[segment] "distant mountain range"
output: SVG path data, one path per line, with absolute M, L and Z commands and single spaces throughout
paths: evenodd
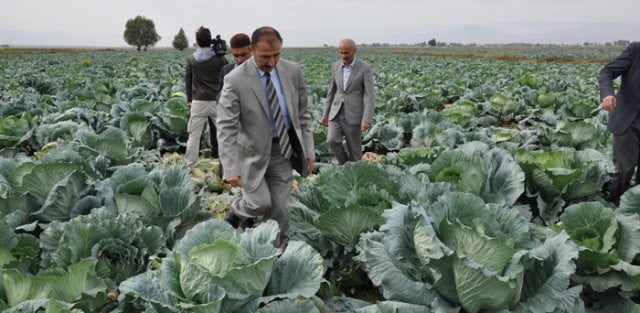
M 417 32 L 409 36 L 398 35 L 404 42 L 422 42 L 434 38 L 440 42 L 474 43 L 483 44 L 528 43 L 563 44 L 581 44 L 585 42 L 595 42 L 604 43 L 622 39 L 633 41 L 640 40 L 640 23 L 631 24 L 617 23 L 562 24 L 530 23 L 516 23 L 495 27 L 470 25 L 443 31 L 430 32 L 426 29 L 419 38 Z
M 29 31 L 0 29 L 0 44 L 9 44 L 13 46 L 70 46 L 105 47 L 122 47 L 126 46 L 122 34 L 87 34 L 70 32 L 52 31 L 37 32 Z

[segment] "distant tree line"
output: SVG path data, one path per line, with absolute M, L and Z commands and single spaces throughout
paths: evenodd
M 601 45 L 608 46 L 626 46 L 630 44 L 630 41 L 628 40 L 615 40 L 617 41 L 610 42 L 606 42 L 603 44 L 595 42 L 585 42 L 584 41 L 583 46 L 603 46 Z
M 477 46 L 494 47 L 552 47 L 575 46 L 620 46 L 625 47 L 632 41 L 626 40 L 618 40 L 611 42 L 600 43 L 594 42 L 588 42 L 572 44 L 552 44 L 530 43 L 523 43 L 489 44 L 466 43 L 446 42 L 440 42 L 435 39 L 431 39 L 427 41 L 411 44 L 404 43 L 400 44 L 382 43 L 376 42 L 369 44 L 363 43 L 358 45 L 364 47 L 473 47 Z M 330 47 L 330 46 L 324 43 L 324 47 Z
M 149 46 L 153 46 L 162 38 L 157 34 L 153 20 L 145 18 L 144 16 L 137 16 L 127 21 L 125 26 L 124 37 L 126 43 L 137 48 L 139 52 L 142 48 L 145 52 Z M 467 44 L 439 42 L 434 37 L 427 41 L 411 44 L 398 44 L 380 43 L 362 44 L 359 46 L 384 47 L 397 46 L 440 47 L 451 46 L 449 47 L 470 46 L 477 46 L 476 42 Z M 175 36 L 172 44 L 174 48 L 181 51 L 185 49 L 190 45 L 182 27 Z M 551 47 L 564 46 L 566 45 L 547 44 L 513 43 L 511 44 L 486 44 L 482 46 L 511 46 L 534 47 Z M 612 42 L 607 42 L 603 44 L 595 42 L 584 42 L 581 46 L 626 46 L 631 42 L 628 40 L 616 40 Z M 329 47 L 326 43 L 323 47 Z M 6 48 L 3 44 L 2 48 Z
M 145 51 L 149 48 L 147 47 L 154 46 L 161 38 L 156 31 L 154 21 L 152 20 L 140 15 L 128 20 L 125 25 L 124 38 L 125 42 L 130 45 L 136 47 L 137 51 L 141 50 Z M 183 50 L 189 46 L 188 40 L 182 27 L 179 31 L 175 36 L 172 44 L 175 49 Z

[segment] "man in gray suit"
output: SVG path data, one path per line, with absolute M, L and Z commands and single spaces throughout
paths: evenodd
M 640 42 L 634 42 L 629 45 L 620 55 L 600 71 L 599 78 L 600 95 L 603 109 L 609 112 L 608 129 L 613 135 L 613 157 L 616 168 L 616 172 L 612 179 L 609 192 L 609 200 L 617 203 L 620 197 L 629 187 L 633 173 L 640 160 L 640 117 L 638 113 L 640 109 Z M 621 84 L 618 92 L 614 95 L 613 80 L 621 76 Z M 636 182 L 640 181 L 640 177 L 636 177 Z
M 253 57 L 225 76 L 222 94 L 218 110 L 217 126 L 221 160 L 224 167 L 224 178 L 230 185 L 241 188 L 242 197 L 233 201 L 229 213 L 225 219 L 236 228 L 245 219 L 262 216 L 266 219 L 273 219 L 280 225 L 280 234 L 274 243 L 277 247 L 284 248 L 288 241 L 289 216 L 288 207 L 293 178 L 292 169 L 296 170 L 303 176 L 310 174 L 314 167 L 315 155 L 312 134 L 310 127 L 312 118 L 307 106 L 307 92 L 299 65 L 280 58 L 282 39 L 278 31 L 271 27 L 266 26 L 256 29 L 252 35 Z
M 350 39 L 342 39 L 339 44 L 339 51 L 341 59 L 333 64 L 331 81 L 321 122 L 325 126 L 329 125 L 328 134 L 328 142 L 339 163 L 343 164 L 348 161 L 359 161 L 362 157 L 362 132 L 368 129 L 371 125 L 375 104 L 375 95 L 373 73 L 371 67 L 366 63 L 356 58 L 356 43 Z M 346 140 L 348 150 L 343 145 L 343 136 Z

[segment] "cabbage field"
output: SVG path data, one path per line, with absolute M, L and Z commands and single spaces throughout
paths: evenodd
M 315 121 L 314 131 L 319 173 L 306 179 L 296 178 L 290 209 L 291 239 L 285 252 L 272 247 L 279 228 L 274 221 L 260 221 L 255 227 L 237 231 L 221 219 L 236 192 L 217 178 L 217 160 L 204 156 L 191 171 L 182 164 L 189 117 L 183 83 L 185 51 L 101 51 L 2 55 L 0 59 L 0 313 L 68 312 L 201 312 L 246 313 L 347 312 L 370 313 L 405 312 L 444 313 L 583 313 L 640 312 L 640 186 L 628 190 L 617 205 L 606 201 L 602 191 L 612 174 L 611 136 L 606 129 L 607 114 L 598 108 L 597 74 L 606 59 L 612 59 L 622 48 L 598 51 L 537 49 L 531 52 L 513 51 L 469 55 L 454 51 L 444 56 L 407 50 L 365 49 L 358 55 L 374 67 L 377 92 L 376 114 L 372 128 L 364 134 L 365 161 L 335 166 L 326 141 L 326 129 L 319 124 L 335 51 L 327 49 L 287 49 L 283 57 L 302 64 Z M 520 55 L 515 61 L 493 55 Z

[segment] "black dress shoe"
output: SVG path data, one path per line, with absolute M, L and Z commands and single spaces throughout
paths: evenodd
M 238 217 L 229 209 L 226 216 L 225 216 L 224 220 L 228 223 L 234 228 L 238 228 L 241 222 L 240 218 Z
M 255 218 L 250 218 L 242 220 L 238 216 L 234 215 L 230 209 L 224 219 L 226 222 L 230 224 L 233 228 L 237 228 L 239 227 L 242 229 L 250 228 L 254 226 L 255 222 Z
M 240 227 L 243 229 L 249 228 L 253 227 L 255 223 L 255 219 L 254 218 L 251 218 L 244 220 L 240 222 Z

